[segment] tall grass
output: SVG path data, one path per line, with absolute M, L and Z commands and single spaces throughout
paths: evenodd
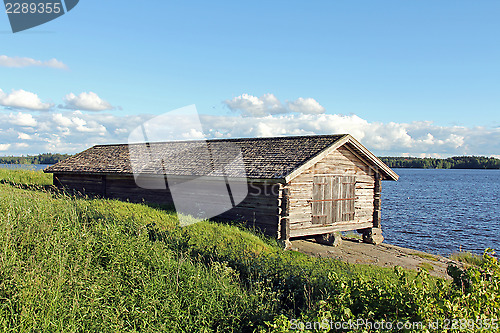
M 46 174 L 41 171 L 29 170 L 24 170 L 20 169 L 16 170 L 12 170 L 3 168 L 0 168 L 0 181 L 4 183 L 18 184 L 27 185 L 38 185 L 42 186 L 47 185 L 52 185 L 52 174 Z
M 460 262 L 473 265 L 480 266 L 485 263 L 484 262 L 483 257 L 479 255 L 468 252 L 463 251 L 455 253 L 454 253 L 450 255 L 450 259 Z
M 63 196 L 54 198 L 52 194 L 19 189 L 3 184 L 0 189 L 0 330 L 13 332 L 50 331 L 68 332 L 105 331 L 156 331 L 160 330 L 193 332 L 198 331 L 229 331 L 233 328 L 250 326 L 264 313 L 271 312 L 259 294 L 250 293 L 240 286 L 237 272 L 222 263 L 204 264 L 194 259 L 172 251 L 164 242 L 150 242 L 145 225 L 155 223 L 167 229 L 173 228 L 178 222 L 174 213 L 152 209 L 146 206 L 107 200 L 86 200 Z
M 204 221 L 180 229 L 175 212 L 113 200 L 80 198 L 36 189 L 22 189 L 12 185 L 17 180 L 27 181 L 26 176 L 6 173 L 10 180 L 0 186 L 0 330 L 8 332 L 85 332 L 90 331 L 119 332 L 123 331 L 212 332 L 290 331 L 291 319 L 336 321 L 352 319 L 422 321 L 471 317 L 492 318 L 499 315 L 499 270 L 495 259 L 488 254 L 481 269 L 463 271 L 456 267 L 450 271 L 454 279 L 453 283 L 431 278 L 424 272 L 419 274 L 370 266 L 351 265 L 334 260 L 314 258 L 292 251 L 282 251 L 275 242 L 237 227 Z M 36 175 L 31 178 L 32 185 L 44 181 L 42 176 Z

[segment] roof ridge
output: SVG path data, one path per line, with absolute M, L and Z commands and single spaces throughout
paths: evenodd
M 246 141 L 263 141 L 277 139 L 293 139 L 316 138 L 326 138 L 343 137 L 349 134 L 323 134 L 321 135 L 300 135 L 284 136 L 262 137 L 252 137 L 230 138 L 207 139 L 189 140 L 183 140 L 161 141 L 154 141 L 148 142 L 153 144 L 174 143 L 200 142 L 231 142 Z M 136 145 L 140 145 L 146 142 L 129 143 L 113 144 L 100 144 L 92 147 L 106 147 L 117 146 Z

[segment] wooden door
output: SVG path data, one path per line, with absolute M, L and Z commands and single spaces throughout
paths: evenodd
M 312 223 L 320 225 L 328 225 L 340 222 L 345 222 L 354 220 L 355 212 L 355 176 L 325 175 L 315 175 L 313 181 L 313 197 L 311 202 L 312 206 Z

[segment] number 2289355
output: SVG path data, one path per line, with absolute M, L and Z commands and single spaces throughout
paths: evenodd
M 14 3 L 6 3 L 6 10 L 7 14 L 36 14 L 34 13 L 41 14 L 57 14 L 61 13 L 62 9 L 61 7 L 61 3 L 20 3 L 16 2 Z

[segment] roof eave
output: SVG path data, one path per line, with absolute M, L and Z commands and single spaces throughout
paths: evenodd
M 346 134 L 330 146 L 288 174 L 285 178 L 286 184 L 292 180 L 307 169 L 318 162 L 331 152 L 348 143 L 354 147 L 363 155 L 362 160 L 376 172 L 380 172 L 385 177 L 384 179 L 397 181 L 399 179 L 399 175 L 398 175 L 357 140 L 353 138 L 350 134 Z M 377 166 L 373 169 L 372 165 Z
M 384 180 L 391 180 L 396 181 L 399 179 L 399 175 L 396 173 L 389 167 L 377 157 L 372 153 L 363 145 L 353 137 L 349 134 L 348 143 L 355 147 L 362 154 L 365 159 L 374 164 L 385 177 Z
M 285 180 L 287 184 L 288 183 L 300 174 L 306 170 L 310 167 L 318 162 L 331 152 L 337 149 L 341 146 L 348 142 L 350 135 L 346 134 L 331 145 L 316 155 L 285 176 Z
M 99 172 L 77 171 L 48 171 L 47 173 L 59 174 L 74 175 L 85 175 L 102 176 L 125 177 L 139 177 L 166 178 L 172 180 L 179 179 L 190 180 L 202 177 L 206 179 L 217 180 L 224 180 L 227 178 L 222 176 L 212 176 L 204 175 L 206 176 L 188 175 L 159 174 L 145 173 L 141 174 L 125 173 Z M 257 183 L 285 183 L 285 178 L 281 177 L 279 178 L 263 178 L 241 177 L 227 177 L 229 179 L 232 181 L 245 181 Z

